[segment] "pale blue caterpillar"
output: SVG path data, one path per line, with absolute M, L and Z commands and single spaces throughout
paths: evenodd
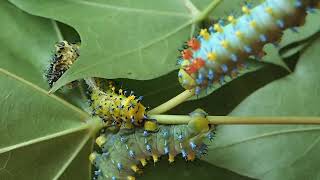
M 305 16 L 315 8 L 319 8 L 319 0 L 266 0 L 254 8 L 247 5 L 242 6 L 243 15 L 238 18 L 231 16 L 228 17 L 229 24 L 224 26 L 224 22 L 220 22 L 207 29 L 202 29 L 197 37 L 192 39 L 187 42 L 188 47 L 181 51 L 181 58 L 179 59 L 180 69 L 178 75 L 180 84 L 186 89 L 195 89 L 195 93 L 199 94 L 202 90 L 206 89 L 215 83 L 224 83 L 225 76 L 237 77 L 241 69 L 245 67 L 245 63 L 250 56 L 261 58 L 264 54 L 263 49 L 264 45 L 271 43 L 276 43 L 280 41 L 283 31 L 289 28 L 293 29 L 304 24 Z

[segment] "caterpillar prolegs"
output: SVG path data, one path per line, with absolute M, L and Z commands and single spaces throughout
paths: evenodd
M 250 56 L 254 56 L 260 58 L 264 55 L 263 48 L 265 44 L 279 42 L 284 30 L 290 28 L 294 30 L 298 26 L 304 24 L 305 17 L 308 11 L 312 11 L 313 8 L 319 8 L 319 0 L 266 0 L 254 8 L 249 4 L 242 6 L 243 15 L 237 18 L 231 15 L 227 19 L 230 24 L 224 25 L 225 21 L 220 21 L 207 29 L 201 29 L 198 36 L 188 41 L 185 49 L 181 51 L 181 57 L 178 61 L 180 65 L 180 70 L 178 74 L 180 84 L 186 89 L 195 89 L 195 93 L 198 94 L 215 83 L 224 83 L 225 76 L 237 77 L 239 73 L 245 66 L 246 61 Z
M 133 132 L 128 132 L 124 130 L 120 130 L 117 134 L 110 134 L 102 133 L 96 140 L 99 150 L 91 154 L 89 158 L 96 169 L 94 179 L 101 180 L 131 180 L 135 179 L 134 175 L 142 172 L 141 168 L 147 164 L 148 159 L 152 159 L 153 163 L 156 163 L 160 158 L 164 156 L 168 158 L 169 163 L 174 162 L 175 156 L 179 154 L 187 161 L 191 161 L 200 156 L 206 154 L 207 149 L 207 145 L 203 142 L 205 138 L 212 139 L 214 127 L 209 126 L 209 122 L 206 118 L 206 114 L 202 109 L 197 109 L 189 115 L 193 118 L 187 125 L 172 125 L 170 126 L 160 125 L 157 132 L 151 132 L 141 129 L 137 129 Z

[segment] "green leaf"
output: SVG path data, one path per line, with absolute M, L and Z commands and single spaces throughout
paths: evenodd
M 1 22 L 4 26 L 0 30 L 0 42 L 1 46 L 0 55 L 0 132 L 0 179 L 56 179 L 63 174 L 65 170 L 90 137 L 89 131 L 93 123 L 87 123 L 88 114 L 79 109 L 68 102 L 55 95 L 49 95 L 46 90 L 48 86 L 43 79 L 43 71 L 48 62 L 52 45 L 57 39 L 54 22 L 41 18 L 29 15 L 18 9 L 6 1 L 0 1 L 0 16 Z M 89 171 L 85 171 L 88 177 Z
M 133 3 L 125 0 L 118 1 L 97 1 L 91 2 L 82 0 L 78 1 L 44 1 L 40 4 L 37 0 L 27 1 L 11 0 L 20 8 L 34 14 L 55 19 L 72 26 L 78 31 L 82 40 L 81 55 L 79 59 L 72 67 L 56 84 L 54 89 L 72 80 L 88 77 L 123 78 L 139 79 L 143 80 L 158 77 L 176 69 L 176 61 L 178 54 L 177 50 L 192 34 L 194 29 L 193 20 L 199 13 L 196 7 L 190 1 L 174 1 L 170 0 L 153 2 L 144 0 Z
M 138 177 L 137 179 L 142 180 L 147 180 L 151 179 L 155 180 L 170 179 L 175 179 L 194 180 L 195 178 L 203 180 L 221 179 L 236 180 L 252 180 L 251 178 L 245 177 L 228 170 L 217 167 L 204 161 L 196 160 L 193 162 L 187 162 L 181 158 L 176 158 L 176 160 L 173 164 L 169 164 L 169 163 L 165 157 L 161 161 L 154 165 L 148 165 L 145 169 L 144 167 L 144 172 L 142 177 Z
M 157 1 L 159 2 L 139 1 L 134 3 L 130 3 L 124 0 L 107 2 L 103 1 L 88 2 L 84 1 L 46 1 L 39 4 L 36 0 L 30 1 L 10 0 L 21 8 L 33 14 L 56 19 L 72 26 L 79 32 L 82 39 L 82 48 L 81 57 L 77 63 L 54 85 L 53 91 L 70 81 L 86 77 L 102 77 L 110 79 L 117 78 L 125 78 L 145 80 L 161 76 L 177 68 L 175 65 L 175 60 L 178 55 L 176 49 L 181 46 L 183 41 L 187 40 L 193 32 L 194 28 L 193 19 L 196 18 L 200 11 L 204 11 L 211 1 Z M 316 19 L 320 16 L 317 14 L 308 16 L 307 24 L 300 30 L 304 33 L 296 34 L 287 31 L 279 47 L 283 47 L 293 42 L 300 40 L 309 36 L 319 29 L 320 25 Z M 226 17 L 226 12 L 238 12 L 243 1 L 236 1 L 231 4 L 225 1 L 212 13 L 216 18 Z M 270 63 L 276 64 L 288 69 L 288 68 L 279 55 L 277 48 L 267 52 L 270 56 L 266 56 L 263 60 Z M 83 12 L 87 15 L 83 18 Z
M 219 166 L 229 169 L 241 174 L 261 179 L 313 179 L 320 176 L 317 166 L 320 161 L 318 154 L 320 149 L 319 126 L 307 125 L 269 125 L 259 126 L 233 125 L 231 126 L 218 126 L 218 136 L 217 140 L 211 148 L 209 154 L 208 161 Z M 318 38 L 301 56 L 294 73 L 267 85 L 251 95 L 239 105 L 233 111 L 230 115 L 235 116 L 319 116 L 320 96 L 319 97 L 320 84 L 319 57 L 320 39 Z

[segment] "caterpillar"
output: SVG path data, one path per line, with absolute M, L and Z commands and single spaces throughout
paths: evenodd
M 105 88 L 104 85 L 106 83 L 100 83 L 104 80 L 95 77 L 95 87 L 88 87 L 91 89 L 89 99 L 90 106 L 92 107 L 92 115 L 96 115 L 100 117 L 109 126 L 115 127 L 114 130 L 118 130 L 121 126 L 126 129 L 131 129 L 137 126 L 144 126 L 145 130 L 153 131 L 157 129 L 157 125 L 155 120 L 151 120 L 147 118 L 146 113 L 146 108 L 141 104 L 142 96 L 136 98 L 132 92 L 131 92 L 129 96 L 126 96 L 126 92 L 121 89 L 120 88 L 119 93 L 115 93 L 115 87 Z M 55 44 L 56 49 L 50 64 L 45 75 L 50 87 L 66 72 L 77 59 L 79 56 L 79 44 L 71 43 L 66 41 L 62 41 Z M 144 123 L 146 120 L 150 121 L 146 124 Z
M 119 89 L 117 94 L 114 86 L 110 85 L 109 89 L 104 91 L 99 88 L 92 88 L 90 95 L 90 105 L 92 109 L 92 114 L 98 116 L 109 126 L 116 127 L 114 128 L 118 129 L 122 127 L 126 129 L 131 129 L 135 127 L 144 125 L 145 129 L 152 131 L 157 129 L 156 122 L 149 120 L 146 114 L 146 108 L 141 103 L 143 96 L 137 98 L 131 90 L 130 94 L 123 90 Z M 146 125 L 145 122 L 147 120 L 149 121 Z
M 181 154 L 184 159 L 188 161 L 193 161 L 195 158 L 206 154 L 207 146 L 204 142 L 205 137 L 212 139 L 214 132 L 214 127 L 210 127 L 209 122 L 206 118 L 206 114 L 202 109 L 198 109 L 191 113 L 192 120 L 186 125 L 160 125 L 157 132 L 151 132 L 138 128 L 133 132 L 120 131 L 116 134 L 110 134 L 103 133 L 96 139 L 96 143 L 100 150 L 94 152 L 89 155 L 89 159 L 95 168 L 93 179 L 98 180 L 135 180 L 134 174 L 142 174 L 142 168 L 147 165 L 148 159 L 151 158 L 154 163 L 158 162 L 161 156 L 167 156 L 169 163 L 174 163 L 176 155 Z
M 248 3 L 242 7 L 243 15 L 237 18 L 231 15 L 227 18 L 229 24 L 225 25 L 225 21 L 220 21 L 207 29 L 201 29 L 199 35 L 187 41 L 185 48 L 181 52 L 181 56 L 178 60 L 180 67 L 178 75 L 180 84 L 186 89 L 194 89 L 196 95 L 215 84 L 223 84 L 226 77 L 236 78 L 246 66 L 246 62 L 249 57 L 253 56 L 259 59 L 265 55 L 263 48 L 265 44 L 271 43 L 275 44 L 279 42 L 284 30 L 289 28 L 295 31 L 297 27 L 303 24 L 307 12 L 312 12 L 313 8 L 319 8 L 319 0 L 266 0 L 254 8 Z
M 79 56 L 79 44 L 75 43 L 70 43 L 66 41 L 62 41 L 55 44 L 55 52 L 48 67 L 46 71 L 45 76 L 50 87 L 51 88 L 56 81 L 66 72 L 77 59 Z

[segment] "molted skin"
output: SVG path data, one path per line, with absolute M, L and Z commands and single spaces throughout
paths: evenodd
M 77 59 L 79 56 L 79 46 L 78 44 L 70 43 L 66 41 L 61 41 L 55 45 L 56 51 L 55 49 L 55 53 L 53 56 L 50 64 L 46 72 L 45 76 L 47 80 L 50 87 L 51 88 L 56 81 L 66 72 Z
M 207 147 L 202 141 L 212 135 L 213 128 L 210 129 L 209 122 L 206 118 L 206 112 L 197 110 L 195 113 L 191 114 L 192 119 L 188 125 L 160 126 L 158 132 L 149 132 L 140 128 L 130 133 L 128 131 L 120 130 L 120 132 L 116 134 L 101 134 L 96 140 L 97 145 L 101 148 L 100 150 L 102 153 L 95 152 L 90 155 L 89 159 L 97 169 L 95 178 L 99 180 L 112 179 L 134 179 L 134 175 L 142 172 L 141 169 L 146 165 L 148 160 L 152 159 L 153 163 L 159 162 L 160 157 L 164 156 L 168 158 L 169 163 L 174 162 L 174 157 L 179 154 L 188 161 L 193 161 L 196 157 L 206 154 Z
M 292 28 L 303 25 L 307 11 L 311 8 L 319 8 L 319 0 L 267 0 L 254 8 L 252 8 L 247 5 L 242 7 L 243 15 L 238 18 L 231 16 L 227 18 L 229 24 L 224 26 L 224 22 L 220 22 L 207 29 L 202 29 L 197 37 L 187 42 L 188 47 L 181 52 L 180 69 L 178 75 L 180 84 L 186 89 L 195 89 L 196 94 L 199 94 L 201 91 L 214 83 L 224 83 L 225 76 L 237 77 L 241 70 L 246 67 L 245 64 L 250 55 L 260 58 L 264 55 L 263 48 L 265 44 L 272 43 L 278 43 L 285 29 Z

